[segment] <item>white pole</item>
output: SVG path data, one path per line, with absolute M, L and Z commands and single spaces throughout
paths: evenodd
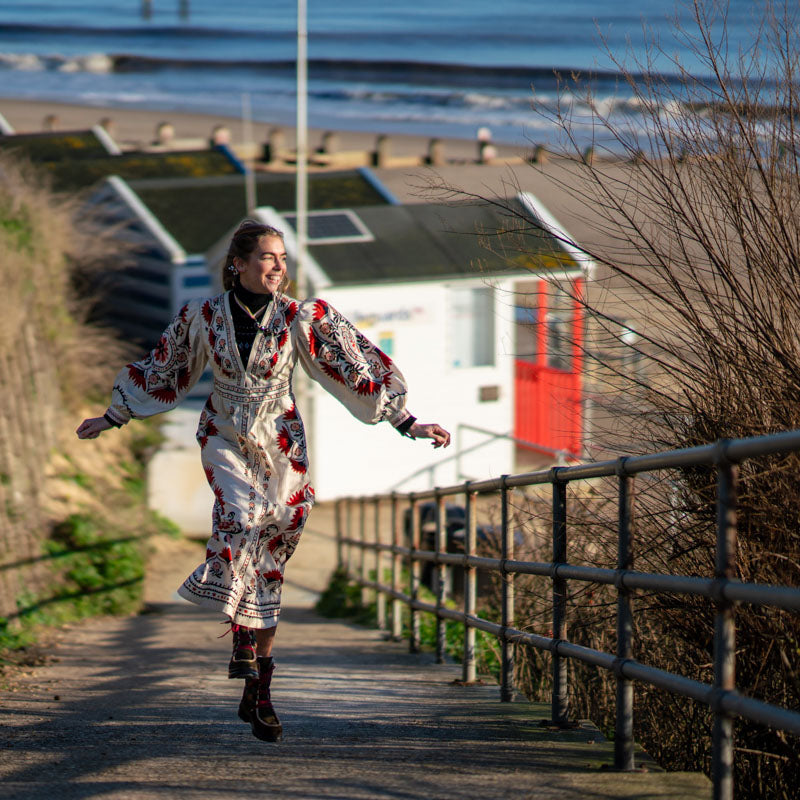
M 307 176 L 308 139 L 307 121 L 307 0 L 297 0 L 297 111 L 296 134 L 296 206 L 297 236 L 295 281 L 296 285 L 295 295 L 297 299 L 303 300 L 307 294 L 305 271 L 307 247 L 307 221 L 308 199 Z M 314 453 L 314 425 L 313 392 L 303 372 L 298 370 L 293 381 L 293 389 L 298 405 L 304 410 L 306 419 L 306 441 L 310 452 Z
M 242 132 L 243 144 L 246 152 L 253 142 L 252 117 L 250 94 L 247 91 L 242 94 Z M 252 216 L 257 202 L 256 197 L 255 176 L 249 156 L 244 157 L 246 167 L 245 178 L 246 212 L 248 216 Z
M 296 150 L 296 209 L 297 231 L 296 276 L 296 295 L 298 299 L 303 299 L 306 293 L 304 270 L 307 242 L 307 209 L 308 201 L 307 178 L 308 137 L 307 126 L 307 29 L 306 10 L 307 0 L 297 0 L 297 95 Z

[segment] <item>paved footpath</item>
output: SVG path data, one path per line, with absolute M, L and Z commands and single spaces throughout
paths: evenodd
M 257 740 L 235 714 L 242 683 L 225 677 L 231 638 L 216 638 L 223 629 L 217 617 L 179 600 L 172 593 L 179 580 L 202 556 L 202 544 L 164 543 L 147 583 L 148 613 L 129 618 L 86 621 L 64 632 L 51 654 L 57 659 L 20 677 L 11 691 L 0 691 L 0 799 L 113 798 L 143 800 L 174 798 L 397 798 L 403 800 L 445 798 L 659 798 L 710 798 L 710 785 L 703 776 L 681 773 L 616 774 L 599 768 L 611 760 L 611 748 L 590 725 L 566 733 L 548 731 L 538 725 L 548 709 L 523 703 L 500 704 L 497 686 L 464 687 L 451 683 L 460 673 L 459 667 L 435 665 L 430 654 L 410 655 L 405 644 L 384 641 L 377 632 L 318 618 L 310 608 L 331 562 L 332 542 L 310 530 L 288 570 L 285 609 L 277 641 L 274 699 L 284 725 L 284 740 L 274 745 Z

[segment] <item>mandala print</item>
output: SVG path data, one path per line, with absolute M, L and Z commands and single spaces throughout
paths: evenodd
M 393 361 L 373 345 L 333 308 L 323 301 L 317 300 L 314 305 L 313 317 L 314 322 L 309 331 L 308 350 L 323 372 L 336 381 L 346 385 L 359 395 L 368 396 L 378 395 L 382 387 L 390 385 L 393 375 Z
M 306 473 L 308 466 L 306 451 L 305 432 L 294 405 L 277 420 L 277 442 L 279 450 L 288 458 L 294 471 L 298 473 Z
M 280 570 L 275 569 L 262 574 L 261 574 L 256 571 L 258 581 L 261 585 L 262 592 L 269 594 L 279 591 L 283 583 L 283 575 Z
M 188 306 L 184 305 L 170 326 L 162 335 L 157 345 L 147 357 L 138 362 L 127 365 L 128 379 L 133 386 L 145 391 L 147 395 L 162 404 L 169 406 L 175 403 L 181 393 L 187 389 L 192 381 L 186 342 L 188 329 L 187 315 Z M 123 387 L 115 384 L 115 388 L 124 396 Z
M 213 359 L 223 375 L 227 378 L 234 378 L 236 374 L 236 368 L 232 359 L 228 345 L 229 336 L 227 332 L 219 298 L 207 301 L 202 305 L 201 313 L 206 325 L 208 342 Z
M 214 418 L 217 413 L 212 402 L 211 397 L 209 396 L 201 413 L 201 415 L 196 436 L 202 451 L 207 445 L 208 439 L 213 436 L 218 435 L 219 431 L 215 423 Z

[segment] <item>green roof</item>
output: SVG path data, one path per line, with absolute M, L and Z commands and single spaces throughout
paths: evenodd
M 185 177 L 194 178 L 237 174 L 237 169 L 223 153 L 215 149 L 161 152 L 128 152 L 116 155 L 110 154 L 93 132 L 94 131 L 52 132 L 0 136 L 0 151 L 16 154 L 34 164 L 51 177 L 54 189 L 63 191 L 78 190 L 89 186 L 112 174 L 128 179 Z
M 334 284 L 394 282 L 405 280 L 422 280 L 484 274 L 501 275 L 505 273 L 517 275 L 529 271 L 577 269 L 578 265 L 554 238 L 524 223 L 521 218 L 490 204 L 469 203 L 446 204 L 416 204 L 401 206 L 382 206 L 356 209 L 356 213 L 374 237 L 374 241 L 336 244 L 310 245 L 309 251 Z M 520 206 L 515 210 L 524 215 Z
M 109 153 L 102 143 L 90 129 L 70 132 L 49 132 L 22 134 L 0 135 L 0 150 L 7 152 L 14 152 L 35 163 L 52 162 L 67 160 L 87 159 L 107 157 Z
M 202 177 L 238 174 L 234 166 L 221 152 L 213 150 L 160 153 L 129 153 L 97 159 L 86 159 L 78 161 L 65 161 L 46 164 L 45 168 L 53 177 L 54 188 L 61 190 L 76 189 L 87 187 L 110 175 L 117 175 L 127 180 L 148 178 L 183 177 L 198 178 Z
M 247 215 L 243 176 L 220 178 L 130 181 L 130 186 L 165 228 L 188 253 L 202 253 L 218 242 L 221 237 Z M 357 171 L 315 173 L 309 176 L 309 208 L 316 210 L 322 210 L 374 205 L 387 202 L 374 186 Z M 257 205 L 274 207 L 279 211 L 290 211 L 295 209 L 295 180 L 293 174 L 279 173 L 263 173 L 256 176 Z

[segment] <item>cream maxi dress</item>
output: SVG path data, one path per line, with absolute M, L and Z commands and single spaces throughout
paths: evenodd
M 119 424 L 175 408 L 210 364 L 215 383 L 202 411 L 197 432 L 205 474 L 215 495 L 211 535 L 204 560 L 178 589 L 180 595 L 193 602 L 222 612 L 234 623 L 255 628 L 271 628 L 278 623 L 284 564 L 295 550 L 315 496 L 307 475 L 308 463 L 304 428 L 292 394 L 291 378 L 297 361 L 359 420 L 372 425 L 385 419 L 396 426 L 405 421 L 406 382 L 392 362 L 331 306 L 319 298 L 301 302 L 284 295 L 275 295 L 263 317 L 246 365 L 241 362 L 234 335 L 230 291 L 211 299 L 193 301 L 183 307 L 147 358 L 123 367 L 114 384 L 108 416 Z

